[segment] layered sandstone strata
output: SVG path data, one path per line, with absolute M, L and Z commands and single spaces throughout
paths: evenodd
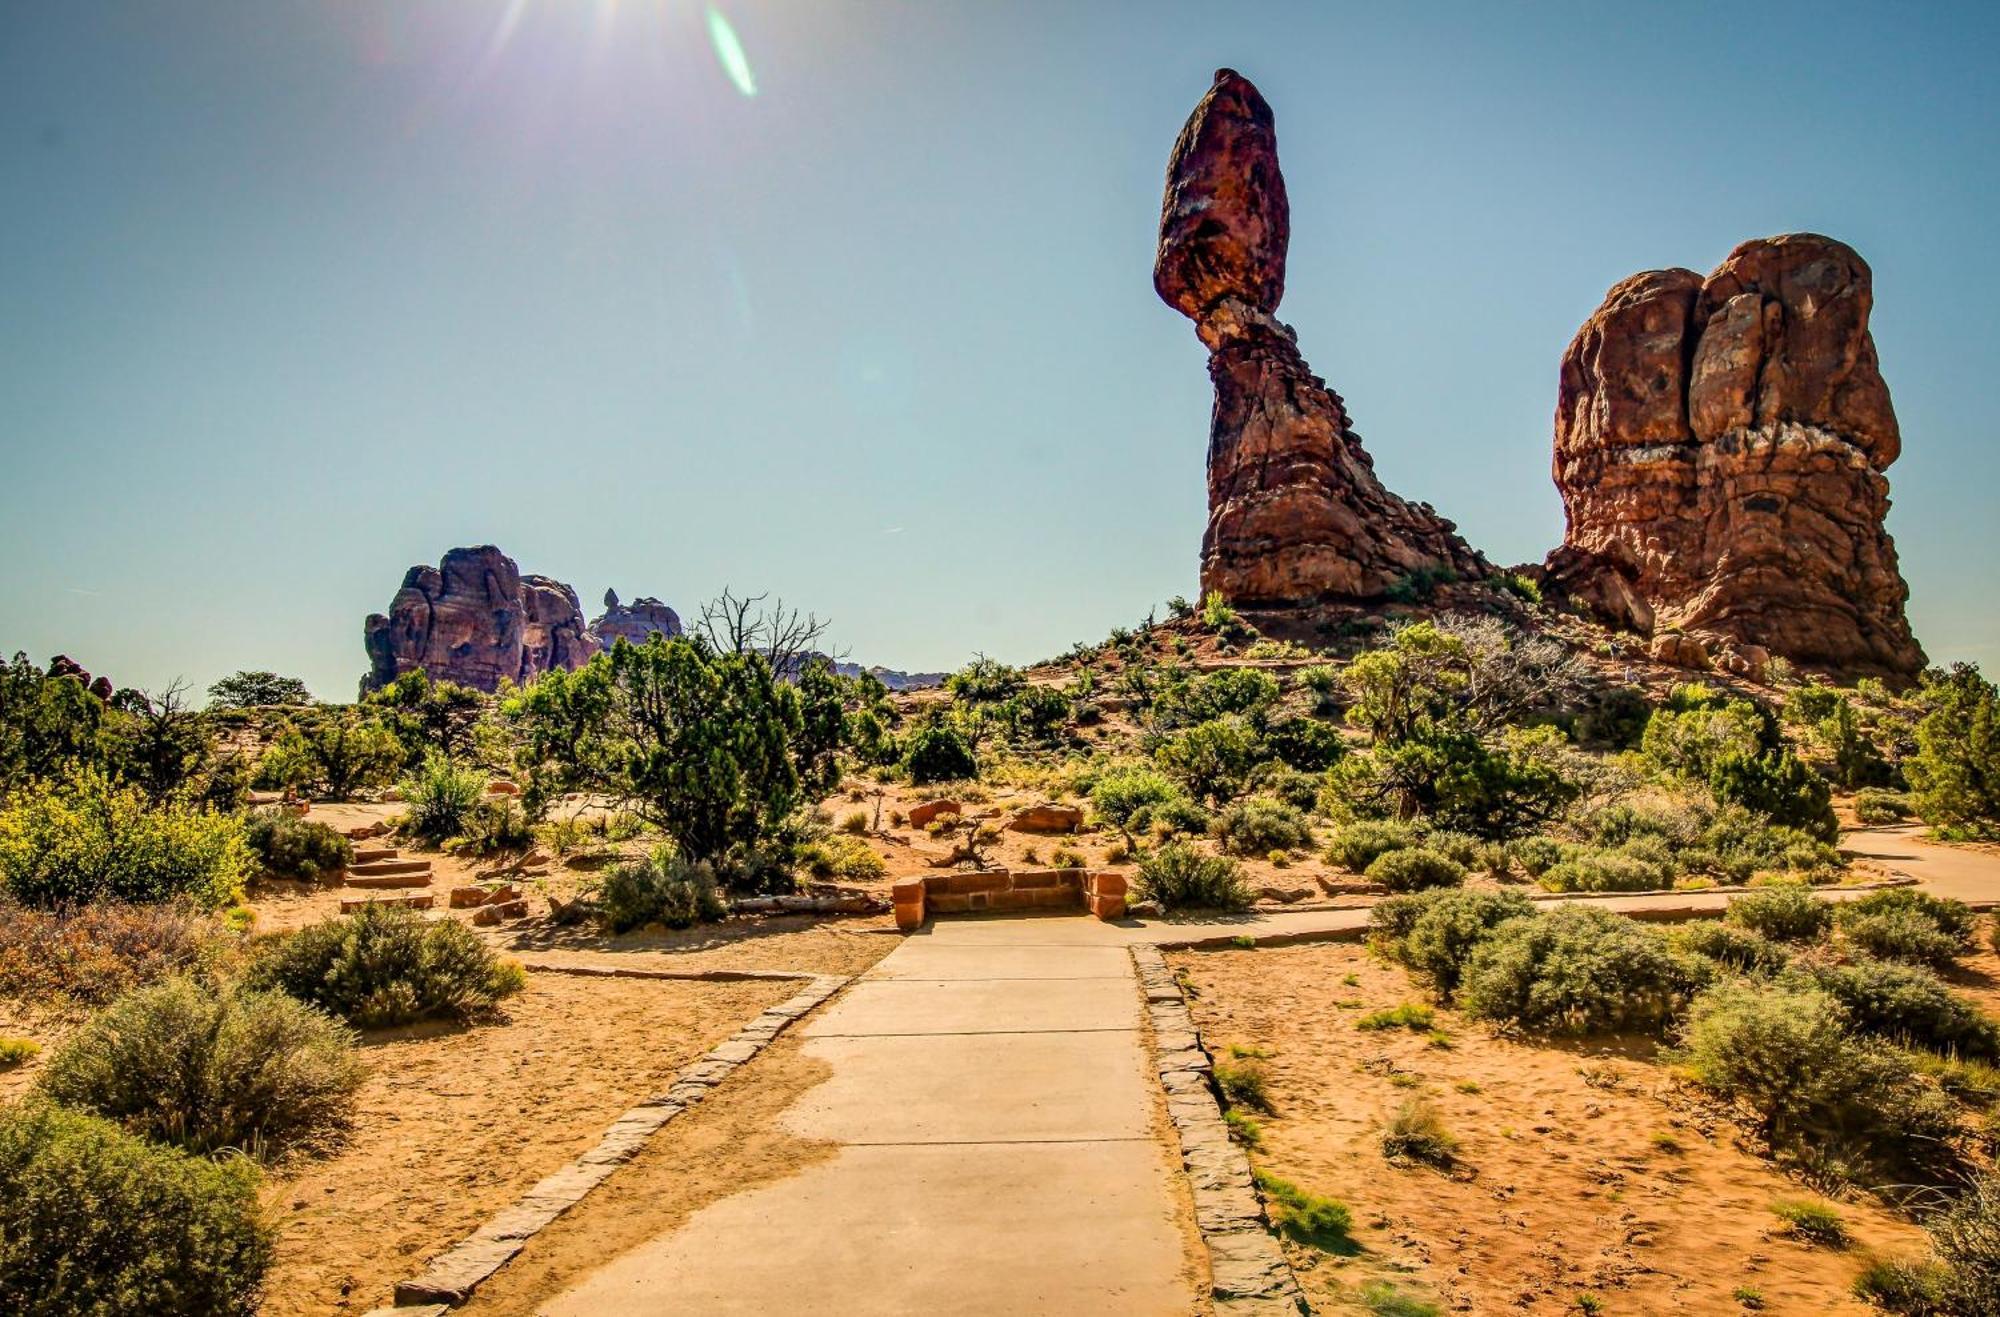
M 1853 250 L 1830 238 L 1800 233 L 1745 243 L 1706 279 L 1684 268 L 1642 273 L 1617 284 L 1574 338 L 1563 358 L 1555 432 L 1554 476 L 1567 511 L 1566 539 L 1547 564 L 1552 577 L 1605 620 L 1651 637 L 1656 657 L 1698 666 L 1714 658 L 1737 670 L 1755 670 L 1769 654 L 1840 672 L 1910 675 L 1926 662 L 1903 616 L 1907 592 L 1884 521 L 1889 504 L 1885 470 L 1900 453 L 1900 433 L 1868 328 L 1873 293 L 1869 268 Z
M 1402 499 L 1382 486 L 1339 398 L 1302 360 L 1293 331 L 1273 316 L 1283 293 L 1289 229 L 1288 201 L 1277 157 L 1272 110 L 1250 81 L 1225 68 L 1192 114 L 1175 145 L 1168 168 L 1153 282 L 1161 298 L 1191 319 L 1209 353 L 1215 397 L 1207 459 L 1210 513 L 1202 547 L 1201 587 L 1240 604 L 1271 605 L 1380 598 L 1399 582 L 1424 571 L 1484 576 L 1489 567 L 1430 506 Z

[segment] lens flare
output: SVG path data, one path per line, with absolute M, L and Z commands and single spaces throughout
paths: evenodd
M 732 26 L 718 10 L 711 6 L 706 11 L 707 28 L 713 49 L 727 76 L 740 93 L 746 97 L 754 97 L 758 92 L 747 56 Z

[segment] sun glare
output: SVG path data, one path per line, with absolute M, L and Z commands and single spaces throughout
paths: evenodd
M 706 11 L 707 28 L 713 49 L 726 74 L 740 93 L 746 97 L 754 97 L 757 93 L 755 79 L 746 54 L 732 26 L 720 11 L 711 6 Z

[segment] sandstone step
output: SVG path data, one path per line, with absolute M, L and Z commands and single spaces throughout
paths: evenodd
M 448 907 L 456 909 L 471 908 L 515 901 L 519 895 L 518 889 L 511 883 L 489 886 L 473 885 L 454 887 L 448 893 Z
M 375 875 L 398 873 L 429 873 L 432 861 L 415 858 L 393 858 L 354 863 L 349 869 L 350 874 Z
M 350 869 L 346 883 L 348 887 L 373 889 L 390 888 L 407 888 L 428 887 L 433 877 L 427 865 L 422 871 L 416 872 L 397 871 L 385 873 L 357 874 Z
M 370 864 L 398 859 L 401 855 L 396 847 L 380 847 L 356 846 L 353 850 L 353 862 L 357 865 Z
M 434 899 L 429 893 L 394 896 L 343 898 L 340 908 L 342 914 L 350 914 L 369 906 L 381 906 L 405 908 L 416 910 L 427 910 L 432 907 Z

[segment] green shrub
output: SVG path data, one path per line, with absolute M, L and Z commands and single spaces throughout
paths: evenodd
M 1138 899 L 1157 901 L 1163 909 L 1205 908 L 1230 910 L 1248 907 L 1251 898 L 1236 862 L 1226 857 L 1205 854 L 1187 843 L 1165 843 L 1140 860 L 1135 885 Z
M 1830 803 L 1830 789 L 1826 781 L 1787 749 L 1753 756 L 1733 753 L 1722 756 L 1709 770 L 1708 785 L 1719 802 L 1740 804 L 1782 826 L 1795 828 L 1822 842 L 1830 842 L 1837 836 L 1838 825 Z
M 1432 1105 L 1425 1098 L 1414 1096 L 1405 1100 L 1388 1120 L 1382 1138 L 1383 1154 L 1392 1160 L 1418 1162 L 1440 1167 L 1449 1167 L 1455 1160 L 1459 1141 L 1448 1132 Z
M 1992 1314 L 2000 1311 L 2000 1175 L 1988 1174 L 1980 1178 L 1950 1209 L 1926 1224 L 1933 1246 L 1943 1270 L 1943 1289 L 1949 1311 L 1955 1314 Z
M 1360 1286 L 1359 1296 L 1362 1307 L 1374 1317 L 1441 1317 L 1438 1305 L 1411 1297 L 1400 1292 L 1392 1282 L 1371 1279 Z
M 686 928 L 699 921 L 720 920 L 727 908 L 718 892 L 713 870 L 705 863 L 687 863 L 669 846 L 660 846 L 643 860 L 618 865 L 608 873 L 597 898 L 602 917 L 612 932 L 625 932 L 657 921 L 669 928 Z
M 102 1119 L 37 1101 L 0 1108 L 0 1310 L 29 1317 L 216 1317 L 254 1314 L 263 1276 L 271 1261 L 274 1233 L 265 1223 L 258 1201 L 259 1176 L 255 1166 L 241 1157 L 212 1161 L 148 1143 Z
M 1352 1216 L 1348 1208 L 1338 1201 L 1305 1191 L 1294 1184 L 1264 1171 L 1255 1171 L 1255 1182 L 1268 1201 L 1273 1225 L 1283 1234 L 1296 1242 L 1338 1253 L 1351 1253 L 1358 1250 L 1351 1236 Z
M 347 1129 L 364 1072 L 347 1029 L 319 1011 L 281 993 L 250 990 L 212 990 L 184 977 L 132 991 L 68 1038 L 39 1076 L 38 1089 L 54 1101 L 116 1120 L 133 1131 L 203 1154 L 231 1148 L 260 1157 L 324 1148 Z
M 1444 829 L 1432 829 L 1426 833 L 1422 844 L 1424 848 L 1446 857 L 1471 872 L 1501 873 L 1505 871 L 1509 854 L 1508 847 L 1504 844 L 1485 840 L 1470 834 Z
M 480 801 L 463 821 L 462 832 L 444 845 L 454 855 L 482 858 L 525 851 L 534 844 L 534 830 L 525 810 L 510 796 L 488 796 Z
M 55 911 L 28 910 L 0 897 L 0 995 L 35 1003 L 60 1001 L 93 1006 L 103 1005 L 134 987 L 195 968 L 217 948 L 217 932 L 207 920 L 170 905 L 134 905 L 106 900 Z
M 1875 1182 L 1886 1175 L 1898 1183 L 1939 1184 L 1962 1171 L 1961 1129 L 1954 1104 L 1891 1048 L 1858 1040 L 1847 1032 L 1845 1013 L 1828 993 L 1789 985 L 1727 981 L 1700 995 L 1690 1008 L 1684 1039 L 1684 1059 L 1691 1075 L 1720 1098 L 1740 1105 L 1774 1153 L 1807 1163 L 1823 1173 Z
M 1531 1029 L 1577 1034 L 1609 1030 L 1655 1029 L 1676 1015 L 1694 986 L 1695 970 L 1673 952 L 1659 931 L 1606 911 L 1582 906 L 1563 906 L 1547 913 L 1506 920 L 1471 951 L 1457 995 L 1462 1009 L 1476 1017 L 1513 1022 Z
M 1702 683 L 1687 683 L 1674 688 L 1666 705 L 1653 712 L 1641 740 L 1642 755 L 1660 768 L 1686 781 L 1706 782 L 1715 766 L 1732 757 L 1751 758 L 1779 749 L 1777 722 L 1770 712 L 1752 700 L 1734 698 Z
M 1724 922 L 1701 921 L 1687 925 L 1678 932 L 1676 942 L 1682 950 L 1708 959 L 1737 972 L 1770 974 L 1783 969 L 1792 958 L 1785 947 L 1753 931 Z
M 353 846 L 343 834 L 328 825 L 277 810 L 260 810 L 248 815 L 243 834 L 251 852 L 270 876 L 309 882 L 336 875 L 353 861 Z
M 1829 1204 L 1815 1200 L 1779 1199 L 1771 1204 L 1772 1212 L 1786 1224 L 1789 1233 L 1808 1244 L 1837 1249 L 1845 1247 L 1850 1240 L 1845 1223 L 1839 1212 Z
M 1356 1022 L 1356 1028 L 1365 1031 L 1378 1031 L 1400 1028 L 1416 1031 L 1426 1031 L 1432 1028 L 1435 1018 L 1434 1009 L 1426 1005 L 1406 1002 L 1392 1008 L 1381 1009 L 1360 1017 Z
M 1638 857 L 1615 851 L 1582 851 L 1548 869 L 1538 880 L 1543 887 L 1554 892 L 1624 892 L 1652 890 L 1666 886 L 1670 879 L 1663 878 L 1656 865 Z
M 1327 862 L 1357 874 L 1365 872 L 1372 863 L 1383 854 L 1420 845 L 1422 841 L 1421 833 L 1413 825 L 1390 821 L 1360 821 L 1342 828 L 1329 844 L 1324 853 Z
M 1442 997 L 1449 999 L 1459 985 L 1465 964 L 1475 947 L 1497 926 L 1510 919 L 1532 915 L 1534 904 L 1519 894 L 1488 891 L 1444 889 L 1393 897 L 1377 905 L 1371 913 L 1371 924 L 1378 932 L 1384 951 L 1427 982 Z
M 1844 925 L 1850 921 L 1872 915 L 1896 912 L 1909 912 L 1923 919 L 1960 945 L 1969 947 L 1977 922 L 1976 914 L 1965 903 L 1931 895 L 1914 886 L 1904 886 L 1873 891 L 1840 906 L 1836 917 Z
M 1462 884 L 1466 876 L 1464 868 L 1450 859 L 1423 847 L 1390 851 L 1380 856 L 1368 866 L 1365 876 L 1392 892 L 1401 893 L 1441 887 L 1454 887 Z
M 1129 835 L 1144 830 L 1149 824 L 1151 811 L 1157 807 L 1186 800 L 1180 788 L 1157 769 L 1140 765 L 1129 765 L 1108 770 L 1096 778 L 1090 789 L 1091 800 L 1099 818 Z
M 428 754 L 420 768 L 404 781 L 401 788 L 405 803 L 404 830 L 421 840 L 437 846 L 464 833 L 473 815 L 485 799 L 486 777 L 474 769 L 457 765 L 442 755 Z
M 119 787 L 95 770 L 80 770 L 60 782 L 31 785 L 14 794 L 0 817 L 0 886 L 23 904 L 43 907 L 111 899 L 146 902 L 180 898 L 206 910 L 228 905 L 240 897 L 250 858 L 239 819 L 211 814 L 171 801 L 154 806 L 136 789 Z
M 1936 1262 L 1878 1258 L 1870 1261 L 1854 1282 L 1853 1293 L 1877 1307 L 1907 1317 L 1955 1317 L 1953 1310 L 1947 1306 L 1945 1269 Z
M 1265 1113 L 1271 1112 L 1268 1072 L 1260 1057 L 1246 1057 L 1233 1060 L 1217 1061 L 1212 1069 L 1216 1083 L 1223 1096 L 1231 1105 Z
M 503 961 L 470 928 L 454 920 L 426 920 L 412 910 L 370 905 L 351 915 L 307 926 L 268 945 L 248 975 L 253 985 L 285 992 L 359 1028 L 379 1028 L 434 1018 L 466 1018 L 490 1007 L 524 985 L 520 967 Z
M 914 728 L 905 739 L 902 764 L 914 785 L 925 785 L 937 782 L 977 778 L 979 771 L 977 759 L 962 734 L 949 725 L 933 723 Z
M 40 1043 L 31 1039 L 0 1036 L 0 1070 L 10 1069 L 22 1065 L 41 1053 L 42 1048 Z
M 1911 798 L 1907 793 L 1878 789 L 1868 789 L 1855 793 L 1854 806 L 1857 819 L 1864 824 L 1874 826 L 1892 824 L 1910 817 L 1913 811 Z
M 1844 1009 L 1848 1026 L 1857 1032 L 1940 1053 L 1988 1061 L 2000 1060 L 2000 1026 L 1950 989 L 1931 971 L 1916 965 L 1864 958 L 1843 964 L 1816 964 L 1807 971 L 1811 984 L 1824 991 Z
M 1567 847 L 1561 842 L 1548 836 L 1529 836 L 1509 843 L 1507 849 L 1509 857 L 1531 878 L 1538 878 L 1564 860 Z
M 1153 752 L 1158 765 L 1196 799 L 1218 803 L 1239 796 L 1263 752 L 1257 734 L 1239 717 L 1228 717 L 1200 723 L 1168 735 L 1158 743 Z
M 801 848 L 799 855 L 800 866 L 817 878 L 864 881 L 882 877 L 886 872 L 886 864 L 860 837 L 849 835 L 836 835 L 812 842 Z
M 301 712 L 276 737 L 258 765 L 257 776 L 260 785 L 289 788 L 339 801 L 348 799 L 356 790 L 390 784 L 401 769 L 407 752 L 391 730 L 379 722 L 338 708 L 319 712 Z
M 1834 914 L 1832 906 L 1801 884 L 1775 884 L 1751 890 L 1730 900 L 1725 917 L 1731 923 L 1763 937 L 1780 942 L 1810 942 L 1821 938 L 1833 924 Z
M 1288 850 L 1310 846 L 1312 840 L 1311 831 L 1302 814 L 1293 806 L 1265 797 L 1252 797 L 1227 807 L 1212 820 L 1210 830 L 1226 850 L 1234 854 L 1250 856 L 1263 855 L 1275 850 Z
M 1868 955 L 1886 960 L 1904 961 L 1933 966 L 1940 969 L 1950 968 L 1964 949 L 1964 941 L 1949 934 L 1914 910 L 1902 909 L 1848 917 L 1840 922 L 1842 931 L 1849 945 Z
M 1264 741 L 1267 749 L 1286 765 L 1306 773 L 1319 773 L 1339 761 L 1346 753 L 1346 745 L 1337 729 L 1328 723 L 1306 718 L 1294 718 L 1274 723 L 1264 730 Z

